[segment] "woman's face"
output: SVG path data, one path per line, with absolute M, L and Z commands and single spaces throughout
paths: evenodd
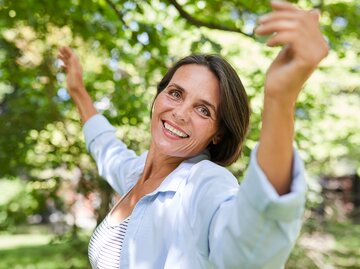
M 211 141 L 217 143 L 219 139 L 217 134 L 218 128 L 218 111 L 220 99 L 220 92 L 218 78 L 206 67 L 201 65 L 189 64 L 180 67 L 175 73 L 168 85 L 157 97 L 154 104 L 151 122 L 152 144 L 155 150 L 155 152 L 174 157 L 187 158 L 197 155 L 207 147 Z

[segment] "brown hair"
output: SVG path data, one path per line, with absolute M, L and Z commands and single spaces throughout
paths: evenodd
M 216 144 L 211 143 L 208 147 L 211 155 L 211 161 L 215 162 L 223 166 L 229 165 L 237 160 L 241 152 L 243 143 L 249 126 L 250 110 L 247 94 L 239 77 L 233 67 L 223 58 L 217 55 L 190 55 L 178 61 L 170 68 L 157 86 L 157 92 L 155 99 L 167 86 L 178 68 L 184 65 L 191 64 L 196 64 L 206 66 L 215 74 L 219 81 L 220 89 L 220 101 L 218 117 L 219 117 L 219 132 L 221 136 L 221 141 Z

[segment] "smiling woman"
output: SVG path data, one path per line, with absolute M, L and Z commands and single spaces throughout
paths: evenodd
M 304 167 L 292 145 L 294 124 L 294 104 L 303 84 L 327 52 L 327 46 L 319 30 L 319 13 L 312 11 L 304 11 L 286 2 L 272 2 L 273 12 L 261 18 L 257 33 L 261 35 L 275 34 L 268 42 L 268 46 L 283 45 L 283 49 L 268 70 L 265 85 L 263 123 L 259 144 L 253 151 L 246 175 L 240 187 L 235 177 L 223 166 L 233 163 L 239 156 L 249 123 L 249 109 L 247 96 L 238 76 L 229 63 L 219 56 L 211 55 L 194 55 L 186 57 L 175 64 L 159 83 L 151 115 L 151 144 L 149 150 L 139 157 L 114 135 L 115 130 L 104 117 L 98 114 L 83 84 L 81 66 L 75 54 L 68 48 L 60 48 L 60 57 L 65 63 L 68 89 L 81 115 L 87 147 L 97 163 L 99 172 L 122 197 L 95 231 L 89 245 L 89 258 L 93 268 L 116 268 L 157 269 L 218 268 L 277 269 L 282 268 L 294 244 L 300 229 L 305 197 Z

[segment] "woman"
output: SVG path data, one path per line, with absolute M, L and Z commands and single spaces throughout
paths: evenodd
M 317 11 L 304 11 L 286 2 L 271 2 L 273 12 L 260 18 L 256 34 L 261 35 L 273 34 L 267 43 L 271 46 L 283 45 L 283 49 L 271 65 L 266 75 L 263 120 L 259 144 L 252 153 L 249 167 L 242 185 L 238 186 L 236 179 L 222 166 L 233 163 L 240 154 L 242 143 L 248 127 L 249 113 L 246 94 L 236 73 L 226 61 L 217 56 L 188 56 L 171 68 L 159 84 L 158 92 L 153 104 L 151 123 L 151 144 L 148 152 L 138 156 L 115 137 L 113 128 L 103 116 L 98 115 L 83 84 L 80 62 L 69 48 L 60 48 L 60 58 L 64 61 L 67 74 L 68 89 L 81 115 L 87 147 L 97 163 L 99 172 L 122 197 L 94 233 L 89 246 L 89 256 L 93 268 L 182 268 L 282 268 L 299 233 L 304 203 L 305 184 L 302 164 L 292 147 L 294 127 L 294 104 L 303 84 L 318 64 L 327 54 L 328 48 L 319 30 L 319 15 Z

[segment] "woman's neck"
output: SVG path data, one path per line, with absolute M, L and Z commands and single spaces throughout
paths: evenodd
M 160 183 L 173 171 L 177 168 L 180 163 L 185 159 L 183 158 L 170 156 L 162 154 L 156 151 L 154 147 L 150 146 L 149 152 L 148 152 L 143 173 L 140 182 L 144 183 L 148 181 L 152 181 L 153 183 L 161 181 Z

